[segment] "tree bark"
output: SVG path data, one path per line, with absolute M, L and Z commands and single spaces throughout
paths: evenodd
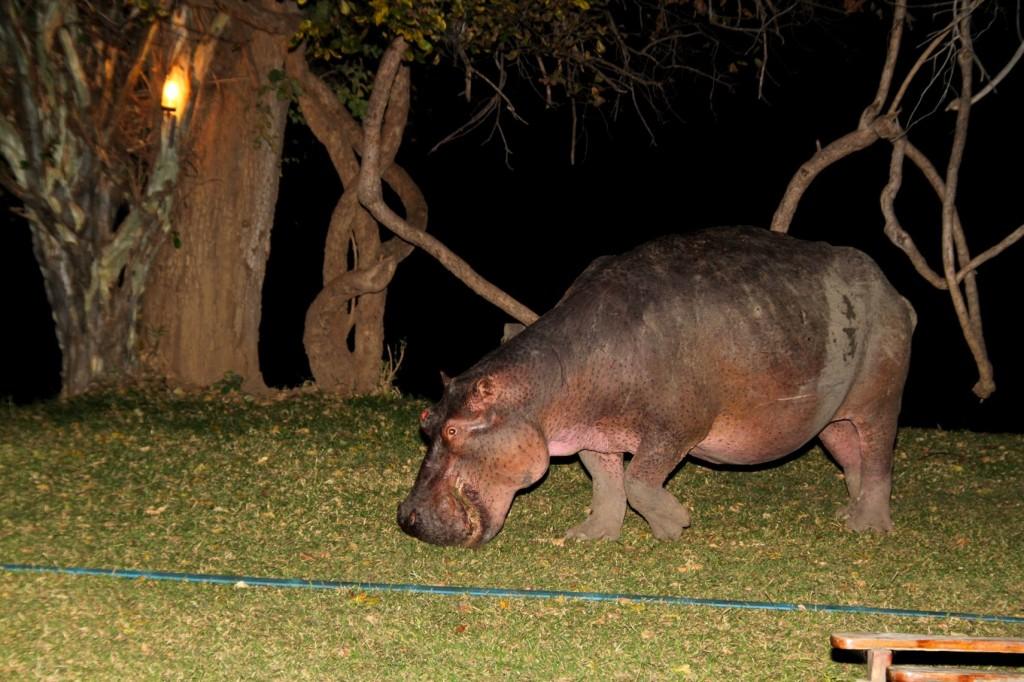
M 213 69 L 217 77 L 199 92 L 186 170 L 178 186 L 172 221 L 173 239 L 166 239 L 158 252 L 144 300 L 142 319 L 144 358 L 149 367 L 175 384 L 207 386 L 233 373 L 243 378 L 245 390 L 258 391 L 266 389 L 259 366 L 258 345 L 262 290 L 279 183 L 280 161 L 288 103 L 269 88 L 268 73 L 283 68 L 290 36 L 286 33 L 267 33 L 243 22 L 236 22 L 214 59 Z M 262 5 L 273 5 L 272 0 L 263 0 Z
M 119 381 L 135 370 L 134 336 L 135 311 L 139 291 L 132 285 L 133 277 L 114 279 L 120 283 L 110 287 L 98 286 L 103 277 L 82 254 L 69 251 L 37 224 L 30 223 L 34 250 L 43 277 L 44 285 L 51 308 L 62 361 L 61 367 L 62 395 L 71 396 L 81 394 L 99 384 Z

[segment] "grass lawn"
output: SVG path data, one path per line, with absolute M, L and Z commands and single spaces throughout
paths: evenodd
M 837 467 L 816 448 L 781 466 L 755 471 L 718 471 L 688 463 L 671 480 L 668 488 L 693 509 L 694 524 L 679 543 L 658 543 L 631 511 L 619 542 L 562 542 L 563 531 L 583 518 L 590 499 L 590 482 L 578 463 L 556 461 L 542 485 L 517 498 L 502 534 L 480 550 L 432 547 L 403 535 L 394 521 L 396 506 L 409 490 L 424 450 L 416 428 L 424 402 L 390 397 L 345 401 L 309 394 L 267 403 L 219 393 L 177 396 L 156 391 L 145 394 L 107 394 L 82 400 L 25 407 L 0 406 L 0 562 L 382 582 L 656 594 L 742 600 L 852 604 L 1024 616 L 1024 436 L 904 429 L 897 449 L 893 507 L 897 530 L 885 536 L 848 534 L 833 514 L 846 495 Z M 853 680 L 865 674 L 856 660 L 833 661 L 827 635 L 837 630 L 880 630 L 1024 637 L 1024 624 L 631 604 L 237 587 L 0 572 L 0 678 L 221 679 L 504 679 Z

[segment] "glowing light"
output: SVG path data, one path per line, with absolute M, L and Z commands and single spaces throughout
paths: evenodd
M 168 112 L 175 112 L 179 111 L 184 102 L 186 89 L 183 77 L 179 69 L 173 69 L 168 75 L 163 86 L 161 100 L 161 107 Z

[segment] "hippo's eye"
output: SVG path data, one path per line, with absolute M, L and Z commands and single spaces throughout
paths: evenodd
M 457 433 L 457 428 L 454 426 L 448 426 L 445 430 L 445 435 L 448 439 L 454 437 Z

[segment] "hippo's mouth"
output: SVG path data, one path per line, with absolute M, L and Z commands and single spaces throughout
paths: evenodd
M 481 543 L 485 529 L 483 514 L 479 505 L 479 495 L 473 488 L 466 485 L 463 479 L 457 477 L 452 495 L 463 511 L 469 532 L 462 546 L 473 547 Z

